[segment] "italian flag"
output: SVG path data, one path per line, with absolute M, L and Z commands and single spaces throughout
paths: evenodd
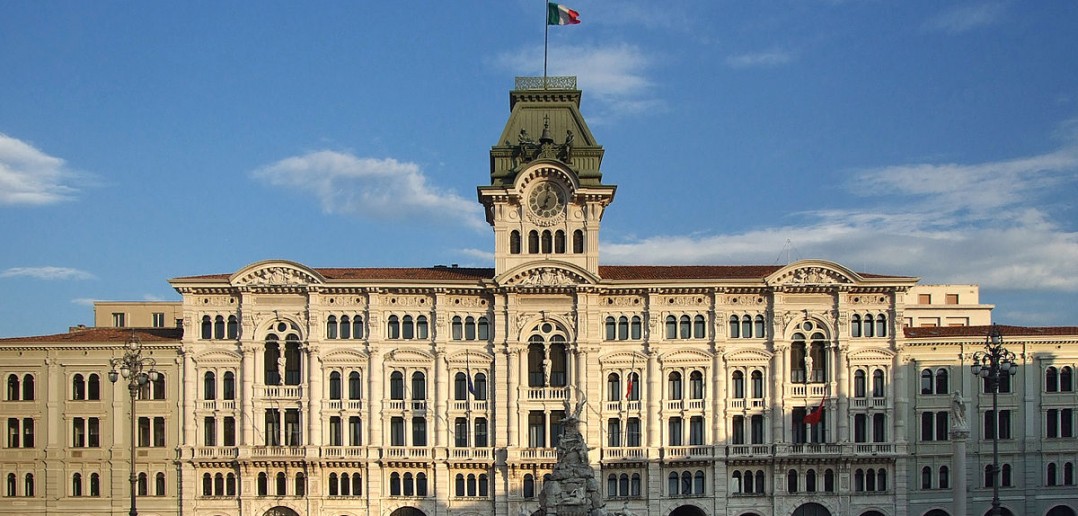
M 580 23 L 579 14 L 578 12 L 563 5 L 551 2 L 548 2 L 548 14 L 547 25 L 568 25 Z

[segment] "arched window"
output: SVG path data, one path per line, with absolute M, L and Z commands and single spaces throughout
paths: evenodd
M 617 475 L 613 473 L 610 473 L 607 478 L 607 497 L 610 498 L 618 496 L 618 482 Z
M 539 254 L 539 233 L 535 230 L 531 230 L 528 235 L 528 250 L 529 254 Z
M 350 319 L 347 315 L 343 315 L 340 322 L 339 329 L 339 334 L 341 339 L 351 339 L 351 323 Z
M 406 472 L 403 476 L 403 496 L 414 496 L 414 478 L 412 473 Z
M 17 482 L 15 473 L 9 473 L 6 478 L 6 488 L 5 495 L 10 497 L 12 496 L 16 496 L 16 482 Z
M 474 381 L 472 387 L 474 391 L 472 394 L 475 400 L 486 400 L 487 384 L 486 375 L 482 372 L 474 374 Z
M 704 494 L 705 490 L 705 476 L 703 470 L 697 470 L 694 475 L 693 490 L 694 494 Z
M 924 369 L 921 373 L 921 386 L 920 390 L 922 395 L 926 395 L 933 394 L 933 372 L 929 369 Z
M 706 337 L 705 333 L 706 325 L 704 317 L 701 315 L 696 315 L 693 320 L 693 338 L 701 339 Z
M 226 477 L 226 495 L 231 497 L 236 495 L 236 478 L 235 474 L 230 472 Z
M 1045 370 L 1045 392 L 1058 392 L 1059 388 L 1059 378 L 1058 371 L 1055 367 L 1051 366 Z
M 761 371 L 756 370 L 751 373 L 752 391 L 752 398 L 756 399 L 760 399 L 764 398 L 764 387 L 763 376 Z
M 203 474 L 202 481 L 202 496 L 213 496 L 212 484 L 213 482 L 211 474 L 207 472 Z
M 85 384 L 85 380 L 82 374 L 74 374 L 72 381 L 72 400 L 86 400 Z
M 421 315 L 416 318 L 416 338 L 421 339 L 426 339 L 429 337 L 429 333 L 428 320 L 426 316 Z
M 865 491 L 865 474 L 863 469 L 857 469 L 854 476 L 854 492 L 861 492 Z
M 1001 487 L 1010 487 L 1012 484 L 1012 467 L 1008 464 L 1003 464 L 1001 471 Z
M 390 476 L 390 496 L 401 496 L 401 477 L 399 473 L 394 472 Z
M 886 316 L 882 314 L 878 314 L 876 317 L 876 330 L 875 332 L 877 337 L 887 337 L 887 320 Z
M 804 334 L 799 333 L 794 333 L 790 349 L 790 361 L 791 383 L 806 383 L 806 347 Z
M 753 338 L 753 325 L 751 316 L 746 315 L 741 318 L 741 338 Z
M 358 473 L 354 473 L 352 476 L 352 494 L 355 496 L 362 496 L 363 492 L 362 475 Z M 418 477 L 419 479 L 417 493 L 418 491 L 419 496 L 426 496 L 426 491 L 425 474 L 420 473 Z
M 482 316 L 478 318 L 477 324 L 477 328 L 478 334 L 477 336 L 479 340 L 489 340 L 489 324 L 488 320 L 486 316 Z
M 257 496 L 267 496 L 268 492 L 268 477 L 266 472 L 259 472 L 257 479 Z
M 680 372 L 675 371 L 668 374 L 668 399 L 679 400 L 683 398 L 682 393 L 682 377 Z
M 548 230 L 544 230 L 541 234 L 541 250 L 542 254 L 551 254 L 552 250 L 552 233 Z
M 465 496 L 465 479 L 463 474 L 458 473 L 454 479 L 454 492 L 455 496 L 460 497 Z
M 275 479 L 276 489 L 276 496 L 285 496 L 286 494 L 287 480 L 285 474 L 282 472 L 278 472 Z
M 1073 486 L 1075 484 L 1074 473 L 1074 464 L 1071 462 L 1065 462 L 1063 470 L 1064 470 L 1063 477 L 1063 485 L 1069 486 Z
M 949 383 L 948 380 L 948 372 L 946 368 L 941 368 L 936 371 L 935 384 L 935 394 L 948 394 Z
M 225 325 L 224 316 L 219 315 L 214 318 L 214 339 L 220 340 L 225 338 Z
M 638 316 L 632 316 L 630 324 L 630 338 L 634 340 L 638 340 L 642 338 L 642 319 Z
M 639 374 L 635 372 L 630 372 L 627 376 L 627 399 L 631 401 L 638 401 L 640 398 Z
M 204 374 L 204 395 L 203 399 L 208 400 L 216 400 L 216 377 L 214 372 L 209 371 Z
M 467 375 L 463 372 L 457 372 L 454 376 L 454 400 L 461 401 L 467 400 L 468 391 L 467 388 Z
M 87 385 L 87 400 L 100 400 L 100 375 L 93 373 L 88 376 Z M 155 381 L 155 387 L 159 387 L 156 384 L 161 383 L 160 388 L 155 390 L 155 392 L 159 391 L 163 394 L 163 376 L 165 375 L 159 373 L 158 380 Z M 32 376 L 29 384 L 32 390 L 33 387 Z
M 238 318 L 234 315 L 229 315 L 227 322 L 227 339 L 237 339 L 239 331 L 238 322 Z
M 230 371 L 226 371 L 223 376 L 223 400 L 235 400 L 235 374 Z
M 625 315 L 618 318 L 618 328 L 617 336 L 618 340 L 627 340 L 629 337 L 629 326 L 628 319 Z
M 526 474 L 523 479 L 522 488 L 522 496 L 525 498 L 535 498 L 535 481 L 533 475 L 529 474 Z
M 475 329 L 475 320 L 473 316 L 468 316 L 465 321 L 465 325 L 464 327 L 465 333 L 464 338 L 467 340 L 476 340 Z
M 790 469 L 787 474 L 787 491 L 790 493 L 794 493 L 798 492 L 798 474 L 796 470 Z
M 684 339 L 688 339 L 692 337 L 691 330 L 691 321 L 688 315 L 682 315 L 679 320 L 679 338 Z
M 489 482 L 487 474 L 480 474 L 478 478 L 479 486 L 479 497 L 485 497 L 489 496 Z
M 679 494 L 680 480 L 679 476 L 677 472 L 670 472 L 668 476 L 668 496 L 675 496 Z
M 554 236 L 554 252 L 557 254 L 564 254 L 566 251 L 566 239 L 564 231 L 560 230 L 556 230 Z
M 824 475 L 824 492 L 834 492 L 834 471 L 830 469 L 826 469 Z
M 737 370 L 732 373 L 733 395 L 734 399 L 743 399 L 745 396 L 745 391 L 744 372 Z
M 214 496 L 224 496 L 224 476 L 220 473 L 216 473 L 214 477 Z M 163 483 L 164 478 L 162 474 L 161 479 Z
M 677 339 L 677 320 L 674 315 L 669 315 L 666 319 L 665 327 L 666 329 L 665 333 L 666 339 Z
M 72 480 L 71 495 L 77 497 L 82 496 L 82 475 L 79 473 L 73 473 Z
M 698 371 L 693 371 L 690 375 L 690 399 L 695 399 L 699 400 L 704 398 L 704 384 L 702 372 Z
M 306 480 L 305 476 L 302 472 L 298 472 L 295 476 L 294 481 L 294 496 L 305 496 L 306 490 Z
M 861 324 L 862 326 L 861 317 L 859 314 L 853 314 L 851 317 L 850 329 L 851 337 L 860 337 L 862 332 L 861 331 Z
M 399 339 L 401 334 L 400 323 L 399 317 L 395 315 L 391 315 L 388 319 L 387 332 L 387 339 Z
M 577 229 L 573 233 L 573 253 L 578 254 L 582 254 L 585 250 L 585 246 L 584 235 L 582 230 Z
M 27 473 L 24 478 L 24 496 L 29 497 L 34 497 L 34 477 L 32 473 Z
M 25 374 L 23 378 L 23 394 L 22 401 L 31 401 L 35 399 L 35 380 L 33 375 L 29 374 Z
M 876 471 L 870 468 L 866 471 L 865 478 L 865 490 L 871 492 L 876 490 Z
M 827 372 L 827 356 L 825 338 L 822 333 L 813 333 L 811 345 L 809 352 L 812 362 L 812 368 L 810 382 L 815 383 L 822 383 L 828 381 Z
M 148 481 L 146 473 L 139 473 L 137 480 L 137 490 L 138 496 L 147 496 L 148 492 Z
M 328 492 L 330 496 L 337 496 L 339 493 L 338 475 L 335 473 L 330 473 L 329 477 L 328 488 Z
M 763 315 L 756 315 L 754 319 L 754 336 L 757 338 L 766 338 L 765 321 Z
M 399 371 L 393 371 L 390 376 L 390 394 L 391 400 L 404 400 L 404 387 L 403 374 Z
M 949 489 L 949 470 L 948 466 L 944 465 L 939 467 L 938 485 L 940 489 Z
M 1063 366 L 1060 371 L 1060 392 L 1071 392 L 1074 390 L 1073 373 L 1073 369 L 1068 366 Z M 32 378 L 28 374 L 30 384 L 32 387 Z
M 1057 465 L 1053 462 L 1048 462 L 1046 469 L 1046 486 L 1057 486 Z
M 412 374 L 411 384 L 412 394 L 412 400 L 426 400 L 426 385 L 424 373 L 417 371 Z
M 463 319 L 459 316 L 454 316 L 451 321 L 451 336 L 452 340 L 463 340 Z
M 854 374 L 854 398 L 864 398 L 866 395 L 866 379 L 865 370 L 857 369 Z
M 729 320 L 729 333 L 730 338 L 740 338 L 740 318 L 736 315 L 732 315 Z
M 682 494 L 692 494 L 693 490 L 693 478 L 692 474 L 688 471 L 684 471 L 681 475 L 681 490 Z
M 329 400 L 342 400 L 342 380 L 340 372 L 336 371 L 330 372 L 329 385 Z
M 765 476 L 763 470 L 758 470 L 755 474 L 755 493 L 763 494 L 765 490 Z
M 21 390 L 19 377 L 14 374 L 9 374 L 7 381 L 7 395 L 6 400 L 12 401 L 21 400 Z
M 873 321 L 875 320 L 871 314 L 865 314 L 863 321 L 863 326 L 862 328 L 864 337 L 874 337 L 875 335 Z
M 618 492 L 619 496 L 627 496 L 629 489 L 629 479 L 628 475 L 623 473 L 619 476 L 618 481 Z
M 361 339 L 364 337 L 365 331 L 364 333 L 363 318 L 359 315 L 355 315 L 352 319 L 352 339 Z
M 605 320 L 605 340 L 616 340 L 616 321 L 614 317 L 608 316 Z
M 96 497 L 100 496 L 100 477 L 98 473 L 91 473 L 90 477 L 89 488 L 89 496 Z
M 510 254 L 521 254 L 521 238 L 519 230 L 513 230 L 510 234 Z
M 425 473 L 421 472 L 416 475 L 416 495 L 422 497 L 427 496 L 427 477 Z
M 212 337 L 212 321 L 210 316 L 206 315 L 202 317 L 201 324 L 201 331 L 200 336 L 202 340 L 210 340 Z
M 401 338 L 406 340 L 415 339 L 415 323 L 413 317 L 410 315 L 404 315 L 401 320 Z
M 873 382 L 872 393 L 873 397 L 879 398 L 884 397 L 884 374 L 882 370 L 878 369 L 873 372 Z
M 620 376 L 616 373 L 609 373 L 607 379 L 607 401 L 620 401 L 622 394 L 620 380 Z
M 816 492 L 817 489 L 816 484 L 816 473 L 814 469 L 809 469 L 806 474 L 806 492 Z
M 731 491 L 735 493 L 742 493 L 746 492 L 743 484 L 742 479 L 741 472 L 735 470 L 731 476 L 732 482 L 731 487 Z

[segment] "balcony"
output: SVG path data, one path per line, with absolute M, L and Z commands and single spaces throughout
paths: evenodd
M 852 408 L 877 408 L 881 409 L 886 408 L 887 405 L 886 398 L 852 398 Z
M 766 409 L 766 400 L 762 398 L 745 399 L 741 398 L 739 399 L 726 399 L 727 411 L 741 411 L 747 409 Z
M 430 448 L 424 447 L 388 447 L 383 449 L 383 458 L 398 459 L 414 459 L 429 460 L 431 457 L 431 452 Z
M 194 453 L 195 458 L 200 459 L 229 460 L 237 458 L 239 454 L 237 447 L 220 447 L 213 446 L 209 447 L 196 447 Z
M 265 385 L 261 386 L 256 386 L 256 396 L 266 399 L 299 400 L 302 395 L 302 386 L 296 385 L 288 385 L 280 386 Z
M 770 445 L 760 444 L 755 444 L 751 445 L 732 445 L 726 447 L 726 453 L 727 457 L 736 458 L 766 458 L 772 455 Z
M 364 410 L 364 404 L 362 400 L 329 400 L 324 403 L 327 410 L 337 410 L 360 411 Z
M 817 398 L 827 396 L 829 391 L 829 384 L 825 383 L 815 383 L 811 384 L 800 384 L 786 385 L 784 390 L 786 399 L 794 397 L 799 398 Z
M 645 460 L 647 457 L 647 449 L 639 447 L 605 447 L 601 449 L 601 460 L 605 462 L 616 461 L 632 461 Z
M 519 449 L 511 449 L 508 454 L 509 461 L 520 460 L 528 460 L 557 461 L 557 448 L 521 448 Z
M 493 448 L 450 448 L 450 459 L 457 461 L 484 461 L 488 462 L 494 460 Z
M 608 413 L 612 412 L 619 413 L 623 411 L 636 412 L 638 413 L 641 409 L 641 400 L 619 400 L 617 401 L 607 401 L 603 402 L 603 410 Z
M 488 400 L 457 400 L 452 402 L 451 406 L 451 410 L 457 412 L 486 412 L 488 409 Z
M 388 400 L 383 403 L 387 410 L 398 411 L 404 411 L 406 408 L 414 412 L 425 412 L 427 409 L 427 400 Z
M 564 400 L 568 399 L 569 389 L 565 387 L 529 387 L 527 393 L 527 399 L 536 401 L 547 400 Z
M 858 455 L 892 455 L 896 452 L 894 444 L 886 443 L 856 443 L 852 445 L 853 447 L 853 452 Z
M 305 448 L 301 446 L 258 446 L 251 448 L 251 456 L 261 458 L 301 458 L 305 457 Z
M 216 411 L 220 410 L 225 411 L 234 411 L 236 408 L 236 404 L 235 400 L 202 400 L 196 402 L 196 409 L 204 411 Z
M 661 457 L 664 461 L 679 460 L 686 460 L 709 459 L 714 456 L 713 447 L 706 445 L 694 445 L 692 446 L 669 446 L 661 448 Z
M 368 458 L 367 447 L 359 446 L 355 446 L 353 447 L 321 447 L 321 453 L 323 458 L 332 459 L 364 459 Z
M 811 444 L 779 444 L 775 445 L 775 453 L 777 456 L 826 457 L 839 457 L 842 453 L 842 445 L 827 443 L 815 443 Z

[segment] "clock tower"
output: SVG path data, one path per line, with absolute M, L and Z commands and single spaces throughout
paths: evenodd
M 579 110 L 581 92 L 577 90 L 575 77 L 517 78 L 516 87 L 510 94 L 510 115 L 498 142 L 490 151 L 491 184 L 478 187 L 478 199 L 485 206 L 486 219 L 495 232 L 495 280 L 502 283 L 538 268 L 548 272 L 552 269 L 571 277 L 599 279 L 599 228 L 604 210 L 614 197 L 616 186 L 603 184 L 600 168 L 604 150 L 594 139 Z

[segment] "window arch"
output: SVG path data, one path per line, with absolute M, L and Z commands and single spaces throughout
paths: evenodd
M 872 396 L 878 398 L 884 397 L 885 393 L 884 386 L 884 374 L 882 370 L 878 369 L 873 371 Z
M 535 480 L 533 475 L 529 474 L 525 474 L 523 479 L 522 486 L 522 496 L 525 498 L 535 498 Z
M 689 385 L 690 383 L 690 393 L 689 395 L 690 399 L 695 399 L 699 400 L 704 398 L 704 381 L 702 371 L 692 371 L 690 374 Z
M 519 230 L 514 230 L 510 232 L 510 254 L 521 254 L 521 236 Z
M 77 497 L 82 496 L 82 475 L 79 473 L 74 473 L 72 476 L 71 495 Z
M 936 371 L 935 382 L 935 394 L 939 395 L 944 394 L 948 394 L 949 385 L 948 370 L 945 368 L 940 368 Z
M 668 376 L 668 399 L 677 400 L 683 399 L 682 390 L 682 376 L 680 372 L 676 371 L 671 371 Z
M 737 399 L 741 399 L 745 398 L 745 388 L 744 373 L 739 370 L 735 370 L 732 374 L 733 398 Z
M 202 340 L 208 340 L 212 339 L 212 318 L 208 315 L 203 315 L 201 322 L 201 331 L 200 336 Z
M 222 398 L 225 400 L 235 400 L 235 374 L 231 371 L 226 371 L 223 376 L 223 389 Z
M 16 401 L 21 399 L 21 386 L 19 377 L 15 374 L 9 374 L 7 381 L 7 395 L 6 399 L 10 401 Z
M 414 371 L 411 378 L 412 400 L 426 400 L 426 382 L 425 373 L 418 371 Z
M 208 400 L 216 400 L 216 377 L 214 372 L 209 371 L 204 374 L 204 378 L 203 399 Z
M 539 233 L 535 230 L 530 230 L 528 236 L 528 254 L 539 254 Z
M 620 377 L 620 375 L 616 373 L 609 373 L 607 377 L 607 401 L 619 401 L 622 395 Z
M 736 315 L 732 315 L 729 319 L 729 338 L 741 338 L 740 325 L 740 318 Z
M 861 337 L 862 330 L 861 332 L 862 325 L 861 316 L 858 314 L 853 314 L 851 317 L 850 329 L 851 337 Z
M 330 373 L 328 389 L 329 387 L 329 400 L 342 400 L 342 377 L 340 371 L 334 371 Z
M 404 384 L 403 373 L 400 371 L 393 371 L 390 375 L 390 400 L 404 400 Z
M 854 374 L 854 398 L 865 398 L 867 393 L 866 386 L 866 376 L 865 371 L 861 369 L 857 369 Z
M 581 254 L 585 252 L 585 243 L 583 231 L 578 229 L 573 232 L 573 254 Z
M 751 374 L 751 381 L 752 389 L 751 394 L 753 399 L 760 399 L 764 398 L 764 384 L 762 371 L 754 370 Z
M 72 378 L 72 400 L 86 400 L 86 388 L 84 376 L 81 374 L 75 374 Z

